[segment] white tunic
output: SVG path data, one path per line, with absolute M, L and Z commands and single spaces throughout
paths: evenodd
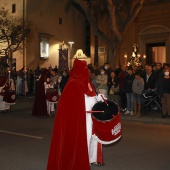
M 91 113 L 86 113 L 86 121 L 87 137 L 88 152 L 89 154 L 89 162 L 92 163 L 97 161 L 97 142 L 94 138 L 93 140 L 92 133 L 92 128 L 93 124 L 91 116 Z M 92 108 L 97 101 L 96 98 L 96 96 L 92 97 L 90 97 L 86 95 L 85 94 L 85 99 L 86 111 L 91 111 L 92 109 Z

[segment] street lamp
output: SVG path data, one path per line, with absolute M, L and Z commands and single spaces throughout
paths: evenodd
M 143 62 L 145 66 L 145 63 L 146 55 L 144 53 L 143 58 Z
M 140 54 L 138 54 L 137 57 L 140 58 Z
M 127 54 L 124 55 L 125 60 L 125 64 L 126 64 L 127 56 Z
M 69 42 L 68 42 L 70 46 L 70 66 L 71 68 L 71 64 L 72 54 L 72 45 L 75 43 L 71 41 Z

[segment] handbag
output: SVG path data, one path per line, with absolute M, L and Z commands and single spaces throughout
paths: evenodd
M 111 88 L 114 93 L 118 93 L 119 91 L 119 85 L 116 87 L 112 86 Z

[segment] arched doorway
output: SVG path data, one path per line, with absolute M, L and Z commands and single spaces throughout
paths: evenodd
M 150 26 L 144 29 L 138 34 L 139 38 L 139 47 L 141 55 L 146 55 L 146 63 L 151 64 L 155 61 L 158 62 L 163 63 L 165 62 L 170 63 L 170 58 L 167 56 L 170 56 L 170 47 L 169 49 L 170 43 L 170 29 L 164 26 L 158 25 L 152 25 L 154 26 Z M 162 61 L 161 56 L 162 58 L 161 54 L 164 55 L 164 59 Z
M 163 43 L 152 43 L 146 44 L 146 54 L 147 58 L 146 59 L 146 63 L 151 64 L 155 62 L 160 63 L 165 63 L 166 61 L 166 46 L 165 42 L 161 42 Z

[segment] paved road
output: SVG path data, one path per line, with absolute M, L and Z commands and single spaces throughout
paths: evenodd
M 123 132 L 122 139 L 115 144 L 103 146 L 104 156 L 104 160 L 106 164 L 104 167 L 91 166 L 91 170 L 170 170 L 170 118 L 164 120 L 160 117 L 159 113 L 151 113 L 140 118 L 131 118 L 127 116 L 122 115 L 123 122 L 122 123 Z M 54 117 L 50 118 L 39 118 L 31 116 L 31 110 L 33 102 L 33 98 L 21 98 L 21 97 L 17 99 L 17 104 L 12 107 L 12 112 L 4 113 L 0 111 L 0 170 L 45 170 L 46 168 L 47 161 L 49 149 L 53 126 L 54 121 Z

